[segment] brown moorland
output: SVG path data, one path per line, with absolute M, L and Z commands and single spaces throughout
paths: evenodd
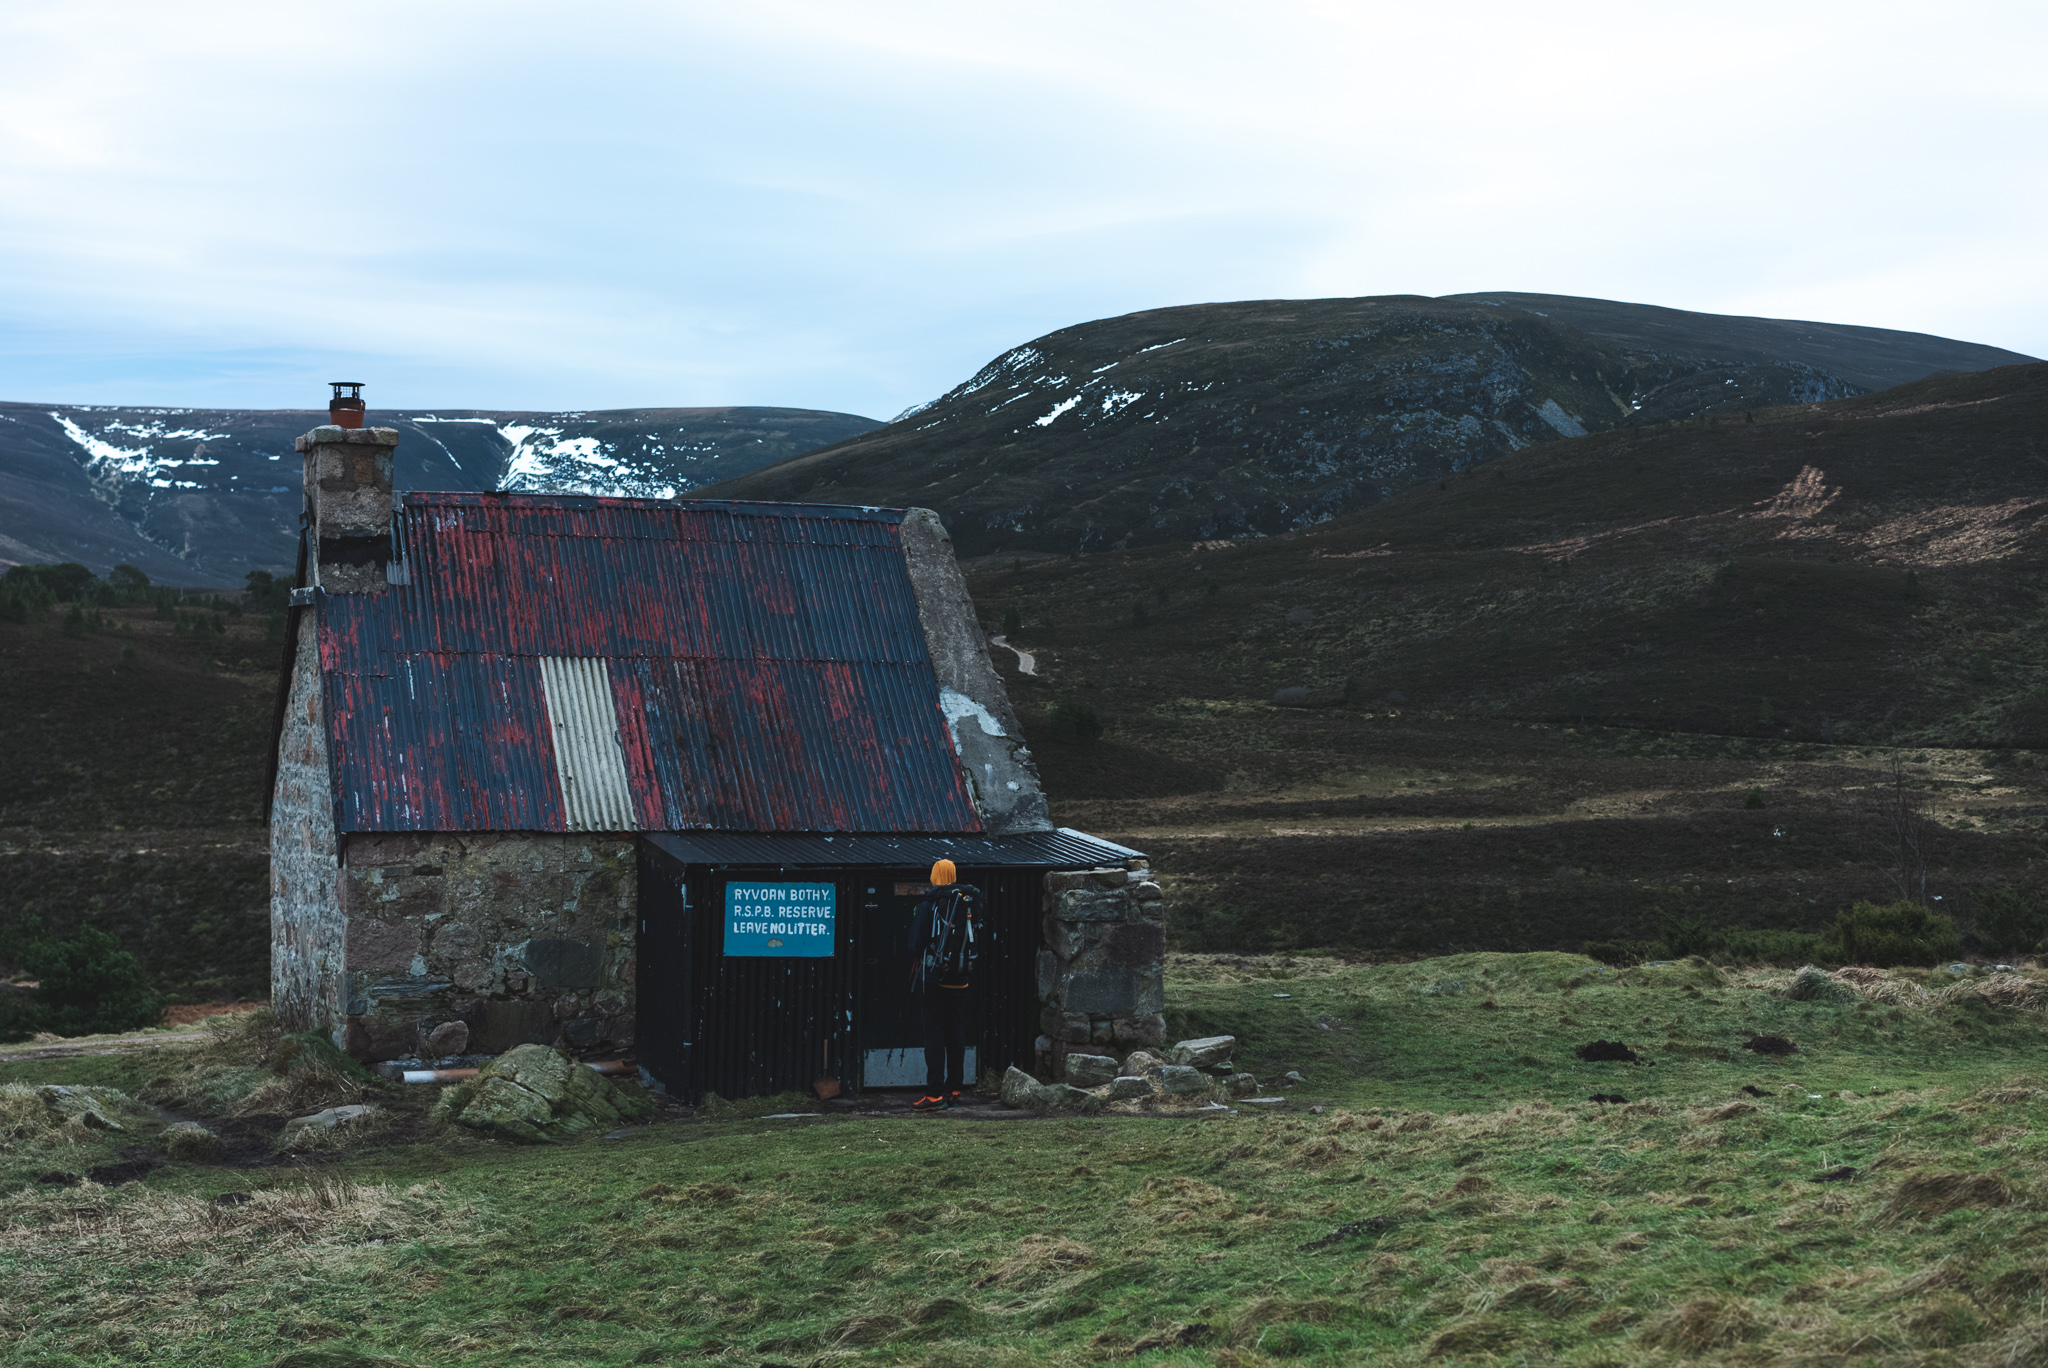
M 1614 432 L 1536 446 L 1298 535 L 1068 557 L 982 559 L 970 579 L 985 620 L 1035 657 L 1035 676 L 996 651 L 1027 719 L 1060 821 L 1144 845 L 1173 880 L 1182 944 L 1194 948 L 1333 946 L 1409 954 L 1484 947 L 1577 949 L 1590 939 L 1652 936 L 1665 919 L 1812 930 L 1853 899 L 1897 897 L 1901 867 L 1892 819 L 1902 801 L 1926 823 L 1923 851 L 1905 881 L 1967 921 L 1972 892 L 2000 885 L 2041 892 L 2048 676 L 2041 584 L 2048 491 L 2048 365 L 1931 379 L 1873 396 Z M 1095 745 L 1060 745 L 1050 723 L 1060 702 L 1093 708 L 1108 730 Z

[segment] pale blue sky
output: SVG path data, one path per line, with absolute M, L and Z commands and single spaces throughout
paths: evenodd
M 15 0 L 0 10 L 0 399 L 254 407 L 316 407 L 331 376 L 365 379 L 375 406 L 535 408 L 778 403 L 887 416 L 953 386 L 1002 349 L 1063 325 L 1144 308 L 1221 299 L 1521 289 L 1920 330 L 2048 355 L 2047 9 L 2037 4 L 1260 4 L 1104 0 L 1010 5 L 809 3 L 347 4 Z

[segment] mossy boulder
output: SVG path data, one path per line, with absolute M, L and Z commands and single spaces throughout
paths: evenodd
M 647 1115 L 653 1109 L 647 1099 L 617 1085 L 558 1050 L 535 1044 L 517 1046 L 482 1068 L 477 1078 L 448 1090 L 436 1104 L 435 1116 L 455 1124 L 521 1143 L 558 1143 L 605 1131 Z
M 126 1129 L 115 1117 L 120 1110 L 134 1106 L 125 1094 L 110 1088 L 78 1086 L 44 1085 L 39 1090 L 41 1098 L 50 1112 L 79 1129 L 120 1132 Z

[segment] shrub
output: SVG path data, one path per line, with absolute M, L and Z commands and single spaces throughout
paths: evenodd
M 1764 792 L 1760 786 L 1753 786 L 1745 793 L 1744 804 L 1745 809 L 1757 810 L 1765 808 L 1766 804 Z
M 1823 937 L 1814 934 L 1788 930 L 1736 928 L 1723 933 L 1719 947 L 1710 957 L 1722 962 L 1759 963 L 1775 963 L 1806 962 L 1821 954 Z
M 1971 910 L 1975 938 L 1984 950 L 1991 953 L 2010 952 L 2023 954 L 2039 949 L 2048 933 L 2048 903 L 2012 888 L 1992 888 L 1976 893 Z
M 1021 613 L 1015 605 L 1009 605 L 1003 611 L 1001 622 L 1001 630 L 1004 637 L 1013 639 L 1022 631 L 1022 620 Z
M 274 576 L 268 571 L 250 571 L 245 577 L 246 586 L 244 598 L 249 608 L 258 612 L 284 611 L 288 608 L 292 586 L 292 579 Z
M 1952 919 L 1909 900 L 1887 904 L 1857 903 L 1841 912 L 1826 936 L 1828 947 L 1841 962 L 1879 967 L 1927 966 L 1953 959 L 1963 950 L 1959 935 Z
M 133 955 L 121 948 L 113 937 L 95 927 L 85 926 L 69 941 L 44 942 L 31 947 L 24 959 L 39 981 L 35 1001 L 44 1029 L 63 1035 L 81 1035 L 132 1030 L 158 1024 L 164 1011 L 164 1001 L 151 989 L 146 974 Z
M 1070 745 L 1084 745 L 1092 743 L 1102 735 L 1103 725 L 1094 708 L 1090 704 L 1067 698 L 1055 704 L 1050 713 L 1050 735 L 1053 740 Z
M 1625 968 L 1649 959 L 1667 958 L 1661 941 L 1637 939 L 1590 940 L 1584 944 L 1583 953 L 1589 958 L 1617 968 Z
M 28 993 L 0 987 L 0 1043 L 10 1043 L 25 1040 L 43 1030 L 40 1013 Z
M 1721 948 L 1724 934 L 1700 920 L 1665 916 L 1662 920 L 1662 945 L 1665 953 L 1660 958 L 1680 959 L 1693 955 L 1710 956 Z
M 1616 939 L 1585 942 L 1584 952 L 1588 957 L 1616 967 L 1625 967 L 1649 960 L 1679 960 L 1695 954 L 1718 963 L 1803 963 L 1827 955 L 1822 935 L 1782 929 L 1714 928 L 1697 919 L 1664 917 L 1660 939 Z
M 45 593 L 56 601 L 73 602 L 99 583 L 97 578 L 87 566 L 75 563 L 18 565 L 9 568 L 4 578 L 4 586 L 18 593 L 33 587 Z

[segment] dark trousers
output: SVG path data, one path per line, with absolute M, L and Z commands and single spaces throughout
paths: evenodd
M 933 985 L 922 997 L 922 1019 L 927 1069 L 927 1091 L 932 1094 L 949 1093 L 963 1090 L 967 998 L 971 990 L 948 988 Z

